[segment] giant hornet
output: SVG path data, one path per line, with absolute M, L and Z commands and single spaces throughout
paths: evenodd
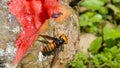
M 52 42 L 40 40 L 39 41 L 44 43 L 49 44 L 45 46 L 41 46 L 40 51 L 41 51 L 43 55 L 47 55 L 51 53 L 51 52 L 57 50 L 55 49 L 61 48 L 63 44 L 67 44 L 68 43 L 68 39 L 66 35 L 64 34 L 62 34 L 59 38 L 51 37 L 47 35 L 39 35 L 42 37 L 47 39 L 51 39 L 52 41 Z

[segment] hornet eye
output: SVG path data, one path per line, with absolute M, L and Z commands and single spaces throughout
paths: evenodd
M 57 18 L 61 15 L 63 14 L 60 12 L 58 13 L 53 13 L 52 16 L 53 18 Z

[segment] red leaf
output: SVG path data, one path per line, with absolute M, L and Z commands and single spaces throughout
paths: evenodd
M 19 35 L 19 36 L 16 41 L 15 44 L 18 48 L 14 62 L 14 64 L 20 63 L 18 62 L 21 60 L 24 55 L 28 50 L 34 41 L 38 34 L 38 32 L 40 29 L 42 25 L 45 21 L 47 19 L 51 17 L 53 13 L 59 13 L 59 10 L 58 5 L 60 5 L 58 1 L 59 0 L 12 0 L 9 4 L 9 9 L 12 14 L 16 16 L 20 24 L 23 28 L 22 32 Z

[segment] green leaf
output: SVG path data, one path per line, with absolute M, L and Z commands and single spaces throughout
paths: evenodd
M 119 53 L 117 54 L 116 55 L 116 59 L 120 61 L 120 53 Z
M 97 38 L 90 44 L 89 51 L 91 51 L 93 53 L 97 53 L 101 46 L 102 40 L 102 39 L 103 38 L 99 37 Z
M 88 8 L 89 9 L 95 11 L 93 10 L 98 10 L 99 12 L 103 14 L 107 14 L 108 13 L 108 9 L 103 5 L 109 1 L 107 0 L 85 0 L 82 2 L 80 2 L 80 5 Z
M 101 53 L 102 54 L 97 54 L 97 57 L 100 63 L 100 64 L 104 63 L 109 59 Z
M 88 60 L 88 58 L 87 54 L 86 54 L 82 52 L 78 52 L 75 57 L 75 60 L 70 63 L 70 64 L 73 68 L 77 68 L 81 67 L 82 68 L 86 68 L 86 65 L 85 65 Z
M 84 68 L 84 66 L 83 61 L 77 61 L 75 68 L 80 68 L 78 67 Z
M 115 60 L 111 62 L 110 65 L 111 68 L 119 68 L 118 65 L 119 63 Z
M 112 4 L 108 4 L 107 7 L 108 7 L 114 11 L 114 13 L 119 13 L 120 11 L 120 9 L 119 8 Z
M 91 26 L 95 23 L 98 23 L 102 21 L 102 16 L 100 14 L 93 12 L 86 12 L 86 13 L 81 15 L 79 18 L 80 22 L 80 26 Z
M 97 34 L 98 30 L 97 26 L 91 26 L 89 29 L 89 31 L 94 33 L 95 31 Z
M 109 50 L 113 53 L 117 53 L 118 51 L 118 47 L 117 46 L 114 46 Z
M 119 52 L 119 50 L 117 46 L 113 46 L 110 50 L 114 58 L 115 56 L 116 58 L 116 56 Z
M 120 0 L 112 0 L 113 3 L 120 3 Z
M 94 55 L 93 58 L 93 63 L 94 63 L 96 67 L 100 66 L 100 63 L 96 55 Z
M 76 58 L 78 59 L 75 60 L 80 59 L 78 60 L 83 60 L 87 62 L 87 60 L 88 56 L 84 53 L 82 52 L 80 52 L 76 54 Z
M 120 40 L 117 45 L 120 49 Z
M 105 39 L 106 46 L 110 48 L 113 47 L 114 43 L 115 45 L 115 40 L 111 39 L 107 39 L 106 41 Z
M 104 3 L 106 3 L 110 1 L 108 0 L 98 0 L 100 1 Z
M 111 4 L 109 4 L 106 6 L 113 10 L 115 15 L 120 18 L 120 8 L 118 6 Z
M 113 40 L 119 38 L 120 38 L 120 30 L 107 27 L 104 27 L 103 30 L 103 34 L 104 40 L 113 39 Z
M 105 62 L 110 63 L 112 61 L 113 57 L 112 53 L 109 51 L 110 52 L 104 52 L 102 53 L 108 60 Z
M 102 14 L 108 14 L 108 8 L 104 7 L 100 7 L 102 8 L 99 8 L 99 12 Z
M 82 2 L 81 5 L 93 10 L 97 10 L 97 9 L 101 8 L 101 6 L 105 5 L 103 4 L 105 3 L 99 0 L 86 0 Z
M 82 68 L 86 68 L 86 66 L 85 66 L 83 61 L 81 60 L 75 60 L 73 61 L 69 64 L 73 67 L 71 68 L 77 68 L 81 67 Z
M 95 13 L 90 19 L 91 22 L 101 22 L 102 18 L 103 17 L 99 14 Z

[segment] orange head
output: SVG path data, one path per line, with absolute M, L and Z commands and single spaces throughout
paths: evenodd
M 62 39 L 63 39 L 65 44 L 69 43 L 68 42 L 68 39 L 66 35 L 64 34 L 63 34 L 59 37 Z

